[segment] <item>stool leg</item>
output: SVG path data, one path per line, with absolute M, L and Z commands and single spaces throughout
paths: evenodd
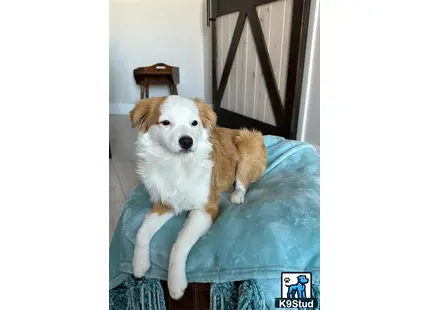
M 178 95 L 177 87 L 174 83 L 174 85 L 172 85 L 174 95 Z
M 140 91 L 141 99 L 144 99 L 144 86 L 142 85 L 140 85 Z
M 145 88 L 146 98 L 149 98 L 149 85 L 145 85 Z

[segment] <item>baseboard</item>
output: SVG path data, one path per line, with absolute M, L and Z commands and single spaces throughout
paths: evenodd
M 128 115 L 128 114 L 132 109 L 134 106 L 134 104 L 130 103 L 109 103 L 109 114 L 113 114 Z

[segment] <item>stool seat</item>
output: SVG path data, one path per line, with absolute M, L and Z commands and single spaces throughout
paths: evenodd
M 139 67 L 135 69 L 133 73 L 135 78 L 136 84 L 140 85 L 141 91 L 141 99 L 149 98 L 149 85 L 166 85 L 169 87 L 169 91 L 171 95 L 178 95 L 177 84 L 179 84 L 179 67 L 172 66 L 162 63 L 158 63 L 151 66 L 143 67 Z

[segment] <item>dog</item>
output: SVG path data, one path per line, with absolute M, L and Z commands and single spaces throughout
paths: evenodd
M 243 203 L 248 186 L 259 179 L 265 171 L 267 164 L 267 152 L 261 132 L 244 129 L 238 130 L 217 127 L 217 117 L 211 106 L 196 98 L 189 99 L 174 95 L 165 97 L 155 97 L 138 101 L 129 114 L 133 128 L 138 127 L 138 137 L 136 143 L 137 165 L 137 175 L 148 191 L 152 205 L 137 233 L 133 261 L 133 275 L 138 278 L 143 277 L 150 268 L 150 241 L 157 231 L 172 217 L 183 212 L 191 211 L 170 252 L 168 272 L 168 287 L 170 296 L 176 300 L 182 297 L 188 284 L 186 276 L 186 261 L 191 248 L 210 228 L 218 214 L 220 194 L 227 191 L 234 183 L 234 189 L 229 196 L 229 200 L 235 204 Z
M 287 294 L 288 298 L 296 298 L 295 296 L 297 295 L 297 298 L 302 298 L 306 298 L 306 285 L 309 281 L 306 277 L 305 275 L 301 275 L 297 277 L 297 283 L 293 285 L 285 285 L 289 288 Z

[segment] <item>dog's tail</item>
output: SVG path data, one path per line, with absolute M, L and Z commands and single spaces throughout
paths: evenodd
M 263 136 L 260 131 L 245 129 L 247 128 L 243 128 L 239 130 L 237 130 L 237 133 L 235 137 L 235 144 L 239 146 L 240 145 L 246 141 L 253 142 L 257 145 L 263 141 L 264 143 Z
M 261 132 L 255 130 L 241 129 L 237 131 L 237 132 L 234 138 L 234 142 L 237 147 L 242 154 L 258 154 L 262 155 L 264 161 L 268 160 L 267 159 L 267 151 L 265 145 L 263 136 Z
M 241 129 L 236 132 L 234 139 L 234 142 L 239 151 L 241 156 L 236 175 L 246 189 L 249 184 L 258 180 L 264 172 L 267 166 L 267 150 L 264 143 L 263 135 L 258 131 L 245 129 Z

